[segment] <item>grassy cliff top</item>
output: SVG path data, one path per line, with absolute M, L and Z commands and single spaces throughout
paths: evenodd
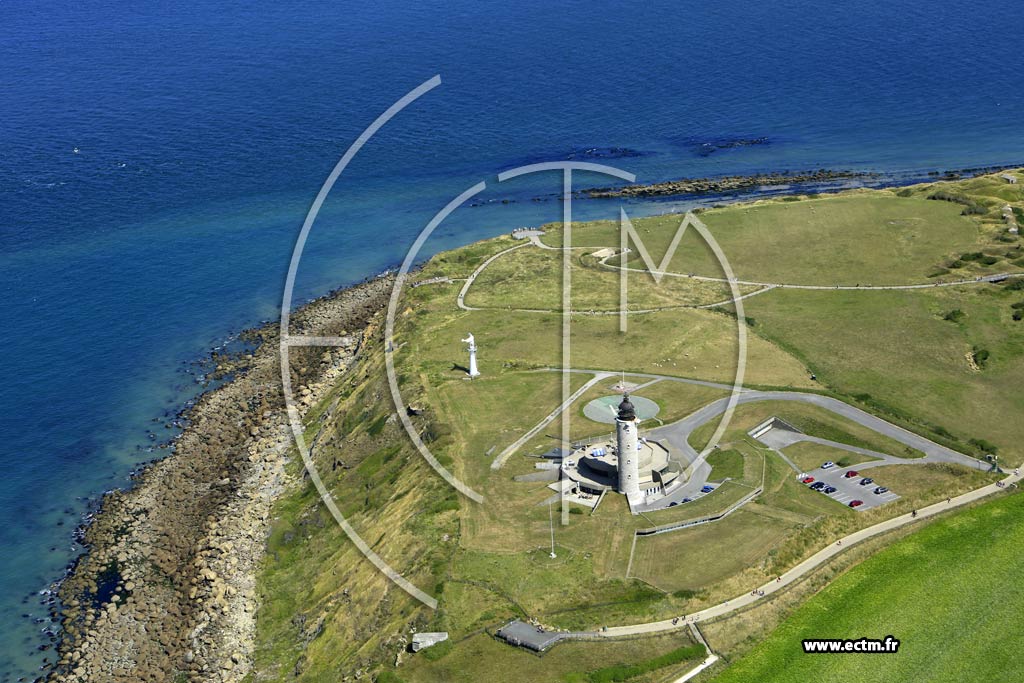
M 397 571 L 440 601 L 432 611 L 397 589 L 353 548 L 294 463 L 296 482 L 275 504 L 275 525 L 260 580 L 258 680 L 335 680 L 368 672 L 390 681 L 495 680 L 514 670 L 533 680 L 593 680 L 601 666 L 651 661 L 687 645 L 676 636 L 609 644 L 569 643 L 540 658 L 496 642 L 487 634 L 513 617 L 534 617 L 551 626 L 581 629 L 658 619 L 728 598 L 814 553 L 823 542 L 945 493 L 969 489 L 988 480 L 981 474 L 939 469 L 917 478 L 893 471 L 889 476 L 905 485 L 904 499 L 893 506 L 858 514 L 797 484 L 786 464 L 743 441 L 742 424 L 765 416 L 756 409 L 739 414 L 718 467 L 732 477 L 727 486 L 696 502 L 646 517 L 629 515 L 620 496 L 608 496 L 594 514 L 582 510 L 556 529 L 558 560 L 549 559 L 548 483 L 514 481 L 514 476 L 535 472 L 533 456 L 558 444 L 559 420 L 526 439 L 500 471 L 490 468 L 495 456 L 544 419 L 561 401 L 561 376 L 544 369 L 561 365 L 561 250 L 561 230 L 549 225 L 540 246 L 502 236 L 435 256 L 415 279 L 451 279 L 405 290 L 399 305 L 393 361 L 414 428 L 443 466 L 486 497 L 479 505 L 457 495 L 418 455 L 396 416 L 385 378 L 383 340 L 378 326 L 370 334 L 359 362 L 306 417 L 318 470 L 351 526 Z M 827 393 L 967 454 L 998 452 L 1007 464 L 1024 461 L 1024 426 L 1009 417 L 1023 412 L 1024 294 L 1016 278 L 993 284 L 977 277 L 1024 270 L 1019 239 L 1008 232 L 1002 206 L 1024 207 L 1021 187 L 987 176 L 966 181 L 739 204 L 700 213 L 744 284 L 745 318 L 738 321 L 731 305 L 704 307 L 730 298 L 717 266 L 692 233 L 685 236 L 661 286 L 644 273 L 630 272 L 628 331 L 619 330 L 619 267 L 639 267 L 636 256 L 593 256 L 602 247 L 619 247 L 618 227 L 601 221 L 574 226 L 573 277 L 572 367 L 616 373 L 591 385 L 567 413 L 573 439 L 608 431 L 579 411 L 587 401 L 610 392 L 619 372 L 660 376 L 731 383 L 737 368 L 737 325 L 748 333 L 747 385 Z M 720 388 L 663 381 L 640 392 L 660 405 L 660 419 L 672 421 L 725 394 Z M 719 524 L 633 543 L 635 530 L 722 509 L 763 483 L 764 491 L 754 504 Z M 833 440 L 892 453 L 893 444 L 812 410 L 770 409 Z M 657 263 L 672 239 L 681 216 L 661 216 L 633 222 Z M 449 631 L 449 643 L 416 655 L 399 655 L 411 629 Z M 481 379 L 465 380 L 463 338 L 470 331 L 477 337 Z M 634 680 L 663 680 L 693 664 L 678 662 Z M 594 375 L 572 375 L 569 389 L 578 390 Z

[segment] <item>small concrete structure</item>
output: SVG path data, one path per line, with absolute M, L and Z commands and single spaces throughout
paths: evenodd
M 425 632 L 413 634 L 410 648 L 412 652 L 417 652 L 421 650 L 432 646 L 447 640 L 449 636 L 447 632 Z
M 805 439 L 805 435 L 800 430 L 781 419 L 773 416 L 760 424 L 748 432 L 749 436 L 772 449 L 779 450 Z
M 505 625 L 496 632 L 497 637 L 511 645 L 525 648 L 537 652 L 542 652 L 561 640 L 572 636 L 565 633 L 554 631 L 548 631 L 541 627 L 516 619 Z
M 421 286 L 433 284 L 446 284 L 451 283 L 451 279 L 446 276 L 438 276 L 425 279 L 411 284 L 411 288 L 416 288 Z
M 1005 180 L 1011 184 L 1017 184 L 1017 176 L 1007 173 L 1002 173 L 1004 174 L 1000 174 L 1000 178 Z
M 556 447 L 538 456 L 546 459 L 559 460 L 559 461 L 572 454 L 572 450 L 561 447 Z

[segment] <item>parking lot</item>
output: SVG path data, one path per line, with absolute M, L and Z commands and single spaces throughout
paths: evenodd
M 845 477 L 849 471 L 857 471 L 857 467 L 841 467 L 835 466 L 828 469 L 817 468 L 805 474 L 814 478 L 815 482 L 823 482 L 828 486 L 836 487 L 836 492 L 827 495 L 845 505 L 854 500 L 861 500 L 864 504 L 854 509 L 862 511 L 897 500 L 900 496 L 891 491 L 880 494 L 873 493 L 874 489 L 881 484 L 873 483 L 864 486 L 859 483 L 863 478 L 872 476 L 870 468 L 854 477 Z M 819 495 L 826 495 L 819 491 Z

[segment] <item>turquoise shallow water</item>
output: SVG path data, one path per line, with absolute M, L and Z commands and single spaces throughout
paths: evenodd
M 1024 100 L 1017 42 L 1024 20 L 1008 4 L 986 0 L 972 5 L 867 2 L 831 7 L 800 0 L 775 3 L 653 4 L 628 9 L 602 2 L 483 7 L 462 1 L 413 8 L 394 2 L 341 9 L 333 3 L 114 3 L 42 4 L 16 0 L 0 6 L 0 291 L 3 295 L 0 478 L 0 631 L 0 681 L 33 674 L 51 652 L 35 650 L 50 641 L 40 596 L 76 554 L 72 531 L 99 492 L 126 484 L 130 469 L 159 454 L 173 414 L 199 387 L 188 364 L 241 328 L 276 316 L 289 254 L 309 203 L 338 157 L 364 126 L 399 96 L 437 72 L 445 82 L 387 127 L 347 169 L 308 245 L 297 289 L 303 300 L 397 264 L 422 225 L 458 191 L 505 168 L 542 159 L 589 158 L 627 168 L 646 182 L 675 177 L 823 167 L 899 172 L 1024 162 L 1024 139 L 1019 130 Z M 427 252 L 560 217 L 557 177 L 538 177 L 489 191 L 484 206 L 459 210 L 428 244 Z M 617 205 L 577 201 L 579 217 L 613 216 Z M 638 213 L 669 210 L 671 202 L 633 206 Z

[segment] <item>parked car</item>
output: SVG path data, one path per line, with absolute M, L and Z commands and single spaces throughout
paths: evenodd
M 814 477 L 809 476 L 805 476 L 801 481 L 805 484 L 809 484 L 815 481 Z
M 826 486 L 822 491 L 826 494 L 831 494 L 836 492 L 837 488 L 833 486 Z
M 811 484 L 809 488 L 813 490 L 820 490 L 824 488 L 825 487 L 825 483 L 820 481 L 815 483 Z
M 860 506 L 863 505 L 863 501 L 861 500 L 851 500 L 848 507 L 855 508 Z
M 701 492 L 704 493 L 708 493 L 713 491 L 715 487 L 708 485 L 706 485 L 702 487 Z
M 883 494 L 889 491 L 888 487 L 880 486 L 874 489 L 874 493 L 878 495 Z
M 873 483 L 873 479 L 869 477 L 864 477 L 866 478 L 861 479 L 859 483 L 862 486 L 869 485 L 869 484 Z
M 851 471 L 846 472 L 844 476 L 846 478 L 852 478 L 858 476 L 858 472 L 853 470 L 849 470 Z
M 831 461 L 827 461 L 821 465 L 821 469 L 829 469 L 835 466 L 835 463 Z

